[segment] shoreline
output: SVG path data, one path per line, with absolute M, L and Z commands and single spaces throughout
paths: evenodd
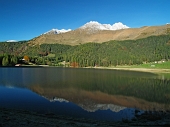
M 160 68 L 161 69 L 153 68 L 154 69 L 148 68 L 137 68 L 123 67 L 76 67 L 79 68 L 85 68 L 92 69 L 90 68 L 95 69 L 104 69 L 117 70 L 132 71 L 144 72 L 157 73 L 170 73 L 170 69 L 166 69 Z M 42 65 L 32 66 L 28 65 L 26 66 L 0 66 L 0 68 L 30 68 L 28 67 L 35 68 L 46 68 L 57 67 L 57 68 L 60 66 L 46 66 Z M 73 67 L 60 67 L 63 68 L 75 68 Z
M 121 67 L 93 67 L 91 68 L 100 69 L 105 69 L 118 70 L 132 71 L 144 72 L 157 73 L 170 73 L 170 69 L 157 69 L 143 68 L 135 68 Z M 91 67 L 86 67 L 89 68 Z
M 57 127 L 61 126 L 68 127 L 82 127 L 80 126 L 87 127 L 103 127 L 122 126 L 155 126 L 170 125 L 170 111 L 164 112 L 160 111 L 151 113 L 149 111 L 144 113 L 140 115 L 138 115 L 138 111 L 136 111 L 136 117 L 131 120 L 123 119 L 120 121 L 115 122 L 113 121 L 102 121 L 90 119 L 86 119 L 84 118 L 80 119 L 71 117 L 63 116 L 59 116 L 55 114 L 51 113 L 45 114 L 39 114 L 35 112 L 33 112 L 22 110 L 9 109 L 5 108 L 0 108 L 0 126 L 21 126 L 34 127 L 32 126 L 40 127 L 44 127 L 48 126 L 53 127 Z

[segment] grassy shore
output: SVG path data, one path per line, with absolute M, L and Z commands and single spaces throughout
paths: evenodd
M 102 67 L 96 67 L 94 68 L 101 69 L 107 69 L 122 70 L 137 71 L 145 72 L 158 73 L 170 73 L 170 61 L 166 62 L 158 63 L 150 63 L 137 65 L 133 65 L 129 66 L 130 65 L 122 66 L 118 66 Z
M 122 70 L 136 71 L 146 72 L 157 73 L 170 73 L 170 69 L 158 69 L 154 68 L 156 69 L 150 68 L 139 68 L 125 67 L 111 67 L 108 69 Z

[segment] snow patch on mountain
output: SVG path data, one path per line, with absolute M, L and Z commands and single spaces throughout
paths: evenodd
M 53 29 L 44 33 L 45 34 L 58 34 L 65 33 L 71 31 L 71 29 L 66 29 L 68 30 L 64 29 L 60 29 L 62 30 L 57 29 Z
M 84 25 L 79 28 L 82 29 L 88 29 L 89 33 L 91 31 L 92 33 L 99 30 L 116 30 L 125 29 L 129 28 L 129 27 L 120 22 L 113 24 L 114 25 L 108 24 L 102 24 L 96 21 L 92 21 L 88 22 Z M 58 34 L 65 33 L 71 31 L 71 29 L 60 29 L 62 30 L 57 29 L 53 29 L 44 33 L 45 34 Z
M 16 40 L 7 40 L 9 41 L 5 41 L 8 42 L 19 42 Z
M 85 29 L 100 30 L 116 30 L 125 29 L 129 28 L 129 27 L 125 25 L 120 22 L 116 23 L 112 25 L 108 24 L 102 24 L 96 21 L 91 21 L 89 22 L 79 28 L 81 29 Z

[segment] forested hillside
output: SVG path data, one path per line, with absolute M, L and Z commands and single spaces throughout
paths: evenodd
M 154 37 L 150 37 L 143 39 L 136 40 L 116 41 L 111 41 L 100 44 L 94 43 L 90 43 L 83 45 L 75 46 L 67 51 L 66 57 L 67 56 L 69 60 L 78 62 L 80 64 L 78 65 L 87 66 L 93 66 L 97 65 L 102 66 L 106 66 L 115 65 L 113 66 L 120 65 L 126 65 L 139 64 L 145 62 L 160 61 L 158 60 L 164 59 L 168 60 L 170 57 L 170 36 L 152 36 Z
M 170 35 L 163 35 L 159 36 L 152 36 L 142 39 L 134 40 L 114 41 L 104 42 L 100 44 L 91 42 L 74 46 L 58 44 L 48 44 L 34 45 L 30 46 L 27 42 L 1 42 L 0 45 L 0 62 L 2 63 L 4 56 L 7 55 L 14 56 L 20 58 L 27 56 L 29 57 L 30 61 L 36 64 L 43 64 L 54 65 L 58 66 L 62 61 L 66 61 L 69 65 L 74 66 L 84 67 L 89 66 L 106 66 L 127 65 L 140 64 L 144 62 L 150 62 L 159 61 L 163 59 L 165 60 L 169 60 L 170 58 Z

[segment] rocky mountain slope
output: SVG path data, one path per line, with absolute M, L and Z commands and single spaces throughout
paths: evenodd
M 153 36 L 162 35 L 166 34 L 170 32 L 170 25 L 168 24 L 160 26 L 146 26 L 139 28 L 130 28 L 127 26 L 119 22 L 112 25 L 108 24 L 101 24 L 95 21 L 90 21 L 92 22 L 89 22 L 79 28 L 75 30 L 72 30 L 70 29 L 63 32 L 54 30 L 54 29 L 50 32 L 46 32 L 46 33 L 39 36 L 29 41 L 29 42 L 31 45 L 44 44 L 44 43 L 49 44 L 53 44 L 57 43 L 59 44 L 76 45 L 92 42 L 100 43 L 112 40 L 132 40 L 136 39 L 145 38 L 149 36 Z

